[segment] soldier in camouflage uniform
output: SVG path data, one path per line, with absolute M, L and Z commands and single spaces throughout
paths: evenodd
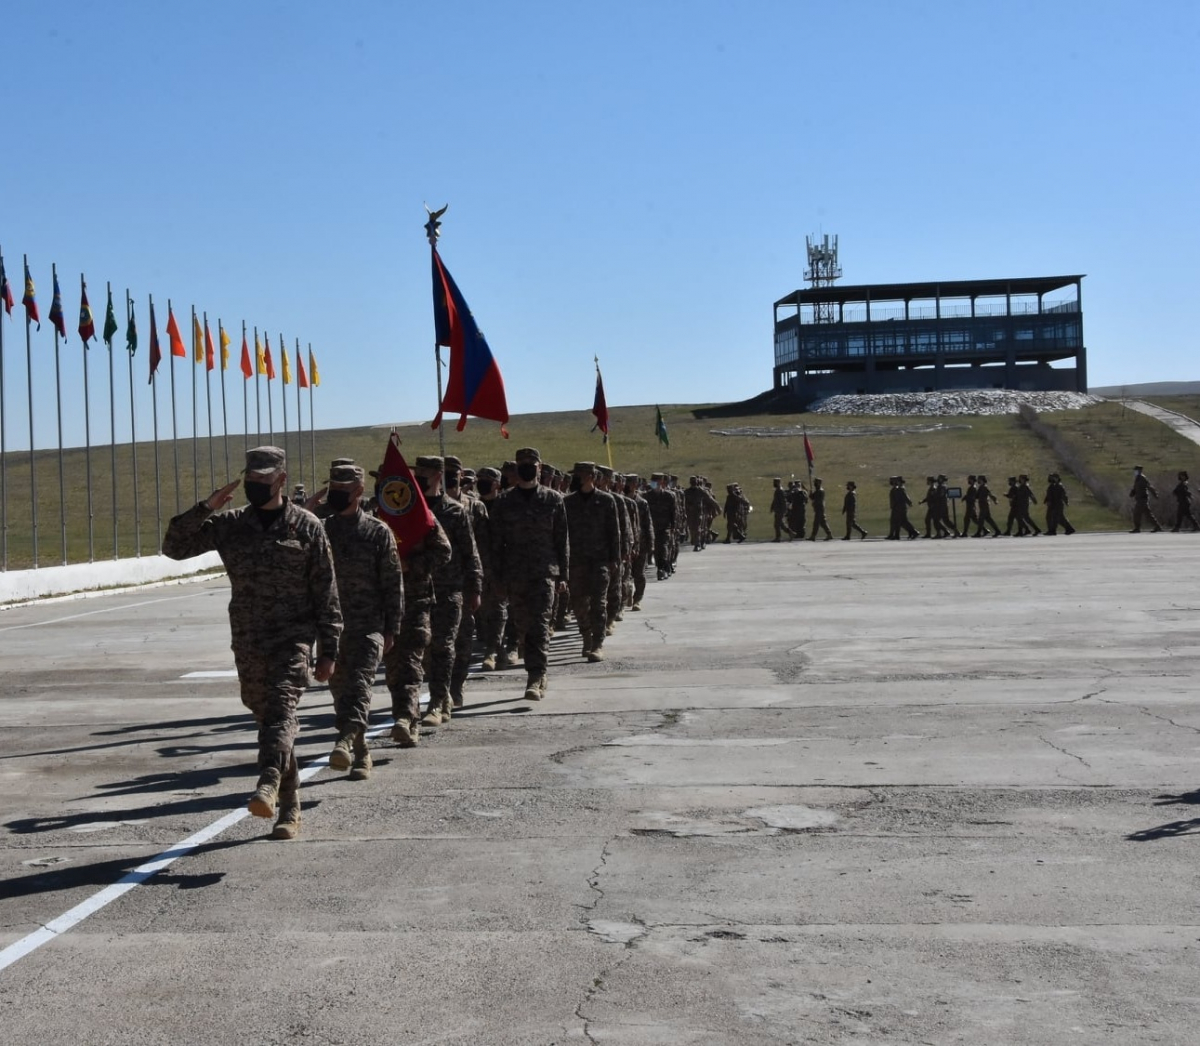
M 450 682 L 450 692 L 453 708 L 461 708 L 464 702 L 464 686 L 467 678 L 477 630 L 479 611 L 483 604 L 483 594 L 486 589 L 490 558 L 487 529 L 488 513 L 483 503 L 473 492 L 475 471 L 461 468 L 460 459 L 448 455 L 445 459 L 445 472 L 446 494 L 457 501 L 467 510 L 481 567 L 479 601 L 473 610 L 473 600 L 464 599 L 463 612 L 455 642 L 455 653 Z
M 420 694 L 424 671 L 423 660 L 432 638 L 431 618 L 434 596 L 433 576 L 436 569 L 450 560 L 452 553 L 451 542 L 435 518 L 434 526 L 421 541 L 409 548 L 400 550 L 405 595 L 403 615 L 397 640 L 384 654 L 385 676 L 391 699 L 394 722 L 391 737 L 402 748 L 414 747 L 420 740 Z
M 609 494 L 613 499 L 617 520 L 619 539 L 619 551 L 618 556 L 608 571 L 608 586 L 606 602 L 606 616 L 605 635 L 612 635 L 615 630 L 615 623 L 623 618 L 622 607 L 622 567 L 632 555 L 634 537 L 631 518 L 625 508 L 623 500 L 613 493 L 614 471 L 606 466 L 594 466 L 596 477 L 596 486 L 601 492 Z
M 533 448 L 523 448 L 516 453 L 517 485 L 491 505 L 489 521 L 493 563 L 499 595 L 507 598 L 516 636 L 523 641 L 525 662 L 528 675 L 525 698 L 536 701 L 545 696 L 551 617 L 556 589 L 565 593 L 569 567 L 569 538 L 562 494 L 538 485 L 539 452 Z
M 636 513 L 638 536 L 638 550 L 631 564 L 631 573 L 633 581 L 633 589 L 631 611 L 640 611 L 646 585 L 646 566 L 655 544 L 654 529 L 649 506 L 639 489 L 639 477 L 635 474 L 630 474 L 625 477 L 626 481 L 626 494 L 630 497 Z
M 604 660 L 602 648 L 606 633 L 608 597 L 611 573 L 620 566 L 621 540 L 618 517 L 619 509 L 614 495 L 596 487 L 596 465 L 591 462 L 577 462 L 573 470 L 579 487 L 564 498 L 571 554 L 570 561 L 569 588 L 573 611 L 582 636 L 584 657 L 592 663 Z
M 333 770 L 349 770 L 351 779 L 366 780 L 373 766 L 365 738 L 376 671 L 382 654 L 391 648 L 400 629 L 403 611 L 403 584 L 400 563 L 393 534 L 385 523 L 361 511 L 365 473 L 356 465 L 332 466 L 324 498 L 329 512 L 323 523 L 333 557 L 344 625 L 335 672 L 330 681 L 338 738 L 328 762 Z
M 298 731 L 297 706 L 308 681 L 313 639 L 316 635 L 318 655 L 313 675 L 317 682 L 327 682 L 334 672 L 342 624 L 332 556 L 320 521 L 285 497 L 286 461 L 284 450 L 269 446 L 252 449 L 246 453 L 245 490 L 249 505 L 223 513 L 240 481 L 234 480 L 170 522 L 162 544 L 164 554 L 177 561 L 216 550 L 224 563 L 232 588 L 229 609 L 233 649 L 243 703 L 253 712 L 258 726 L 258 783 L 248 805 L 252 815 L 268 818 L 280 811 L 272 837 L 294 839 L 300 827 L 299 774 L 294 748 Z
M 499 470 L 489 467 L 481 467 L 477 475 L 477 489 L 480 501 L 488 515 L 487 546 L 484 575 L 484 583 L 480 609 L 477 614 L 484 651 L 482 666 L 483 671 L 494 671 L 497 667 L 497 660 L 501 653 L 507 617 L 507 602 L 498 595 L 495 578 L 494 566 L 491 560 L 490 520 L 492 507 L 501 494 L 500 484 L 501 478 Z M 481 557 L 485 554 L 481 548 Z
M 1149 506 L 1150 495 L 1158 499 L 1158 493 L 1143 473 L 1141 466 L 1135 466 L 1133 486 L 1129 496 L 1134 499 L 1133 520 L 1133 528 L 1130 533 L 1139 533 L 1144 520 L 1148 519 L 1152 526 L 1152 532 L 1159 532 L 1162 528 Z
M 429 705 L 420 725 L 434 728 L 451 719 L 453 708 L 450 686 L 455 656 L 455 644 L 464 606 L 472 613 L 478 609 L 482 587 L 482 571 L 470 517 L 463 505 L 446 494 L 443 488 L 445 464 L 440 456 L 418 456 L 413 472 L 429 507 L 451 544 L 451 559 L 435 567 L 433 575 L 434 597 L 430 619 L 429 675 Z
M 651 477 L 651 489 L 644 495 L 650 509 L 655 540 L 654 556 L 658 581 L 668 577 L 672 571 L 670 564 L 670 545 L 677 521 L 677 510 L 675 497 L 666 489 L 664 473 L 653 473 Z

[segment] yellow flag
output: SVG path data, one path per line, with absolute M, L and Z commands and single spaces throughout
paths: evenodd
M 308 375 L 311 385 L 315 387 L 320 385 L 320 379 L 317 364 L 315 357 L 310 348 L 309 353 L 309 373 Z
M 291 372 L 288 355 L 287 356 L 286 348 L 281 345 L 282 369 L 283 381 L 285 385 L 291 384 Z
M 256 334 L 255 348 L 256 360 L 256 373 L 259 375 L 267 375 L 267 369 L 263 350 Z
M 221 370 L 227 370 L 230 357 L 229 346 L 231 342 L 228 335 L 219 321 L 219 340 L 221 352 Z
M 197 316 L 193 312 L 193 331 L 194 353 L 194 362 L 199 363 L 203 363 L 205 358 L 203 333 Z

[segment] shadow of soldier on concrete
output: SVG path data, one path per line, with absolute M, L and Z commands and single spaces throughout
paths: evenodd
M 1126 836 L 1127 841 L 1145 842 L 1200 833 L 1200 817 L 1170 822 L 1134 832 Z M 1155 806 L 1184 805 L 1194 806 L 1200 804 L 1200 789 L 1175 795 L 1169 794 L 1156 796 Z

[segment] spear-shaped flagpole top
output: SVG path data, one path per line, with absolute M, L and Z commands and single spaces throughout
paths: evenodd
M 440 235 L 441 217 L 448 208 L 448 204 L 436 211 L 431 210 L 426 203 L 425 208 L 429 217 L 429 219 L 424 227 L 430 247 L 436 248 L 437 242 Z

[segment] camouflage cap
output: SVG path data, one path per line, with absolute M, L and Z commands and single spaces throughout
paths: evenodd
M 432 455 L 421 455 L 416 458 L 414 467 L 435 472 L 444 472 L 444 460 L 440 456 Z
M 515 460 L 505 460 L 501 466 L 501 471 L 508 472 L 515 470 L 516 463 Z
M 294 485 L 293 490 L 294 493 L 303 493 L 305 490 L 305 484 L 302 483 Z
M 476 477 L 476 473 L 474 469 L 464 468 L 461 471 L 461 478 L 464 480 L 474 480 Z
M 286 455 L 284 449 L 274 446 L 261 446 L 247 451 L 245 457 L 246 464 L 244 472 L 273 472 L 286 468 Z
M 635 482 L 640 480 L 640 476 L 635 473 L 629 473 L 625 475 L 626 482 Z
M 515 453 L 516 462 L 526 462 L 541 463 L 541 458 L 539 451 L 536 448 L 526 447 L 517 450 Z
M 354 458 L 340 457 L 332 460 L 330 464 L 331 469 L 343 465 L 352 465 L 356 463 Z
M 595 462 L 585 461 L 579 461 L 574 464 L 572 472 L 577 473 L 595 473 L 596 467 Z
M 613 469 L 603 465 L 596 465 L 595 468 L 596 472 L 605 477 L 610 478 L 613 476 Z
M 462 471 L 462 463 L 459 457 L 451 455 L 446 455 L 443 460 L 445 469 L 448 471 L 453 470 Z
M 356 484 L 362 482 L 364 478 L 364 472 L 362 468 L 356 465 L 344 464 L 331 467 L 329 475 L 329 482 L 339 484 Z
M 477 473 L 478 480 L 486 479 L 494 481 L 498 481 L 501 477 L 498 469 L 488 466 L 480 468 Z

